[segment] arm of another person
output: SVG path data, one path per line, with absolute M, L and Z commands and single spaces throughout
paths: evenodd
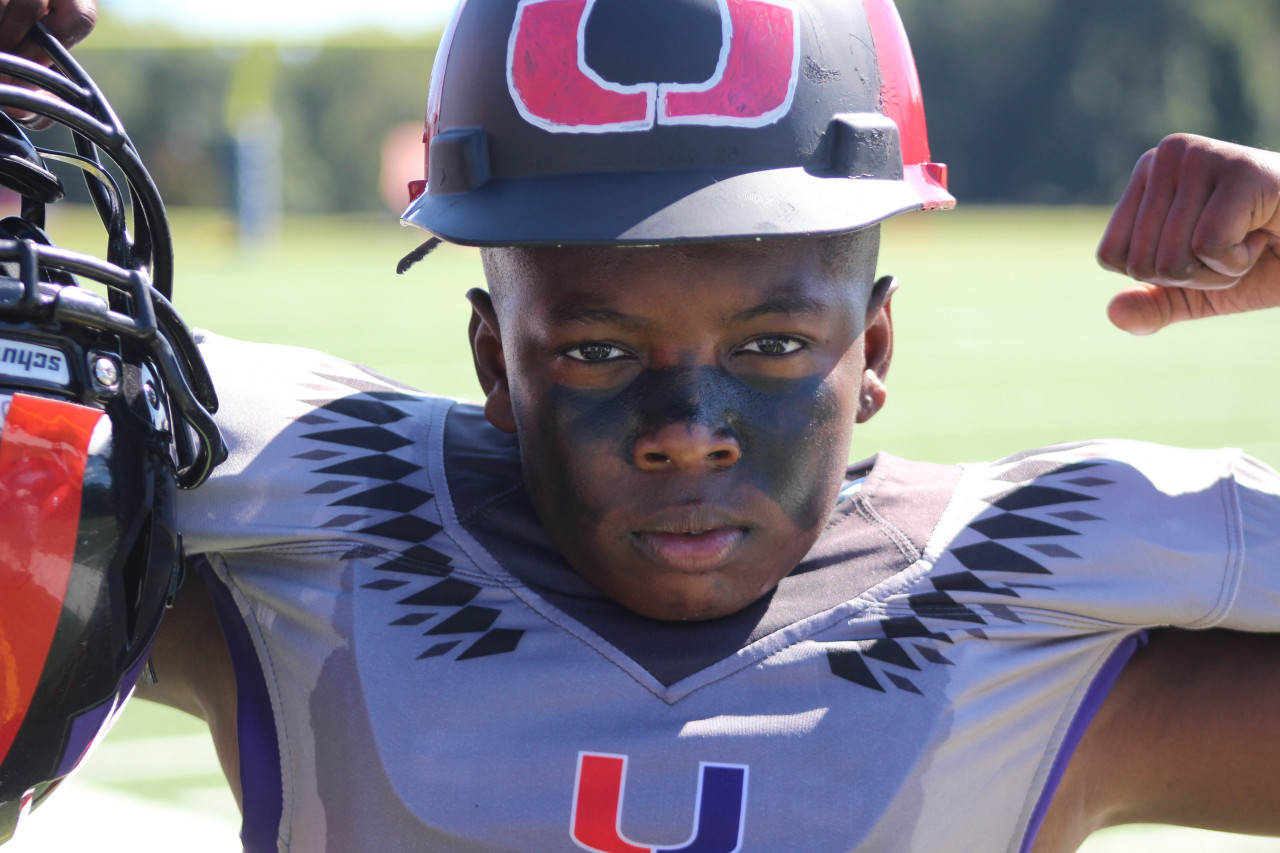
M 209 726 L 218 758 L 238 806 L 243 807 L 240 781 L 237 724 L 237 690 L 232 660 L 204 576 L 190 571 L 175 603 L 165 616 L 151 654 L 156 684 L 138 686 L 136 697 L 173 707 L 204 720 Z
M 1072 850 L 1093 830 L 1109 825 L 1138 822 L 1170 823 L 1251 834 L 1280 835 L 1280 635 L 1165 630 L 1155 633 L 1148 648 L 1138 653 L 1117 682 L 1073 756 L 1036 844 L 1036 853 Z M 1102 266 L 1138 280 L 1113 298 L 1107 311 L 1115 326 L 1135 334 L 1151 334 L 1174 322 L 1280 306 L 1280 154 L 1188 135 L 1174 135 L 1141 158 L 1105 232 L 1097 253 Z

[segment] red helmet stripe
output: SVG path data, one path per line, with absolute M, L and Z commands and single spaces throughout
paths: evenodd
M 727 0 L 727 17 L 729 25 L 720 74 L 709 87 L 668 84 L 660 85 L 663 101 L 659 120 L 668 123 L 717 123 L 716 118 L 731 119 L 726 123 L 765 124 L 777 120 L 789 107 L 794 94 L 798 64 L 796 12 L 792 8 L 763 0 Z M 700 120 L 680 122 L 682 118 Z
M 929 162 L 930 158 L 922 94 L 914 61 L 904 28 L 896 9 L 889 0 L 863 0 L 876 51 L 876 56 L 882 79 L 881 97 L 883 112 L 898 125 L 904 163 L 917 164 Z
M 40 680 L 63 606 L 72 570 L 80 517 L 82 487 L 91 436 L 103 412 L 74 404 L 19 394 L 14 396 L 0 436 L 0 566 L 0 762 L 7 756 Z
M 876 50 L 876 57 L 882 80 L 881 97 L 883 113 L 898 125 L 904 165 L 904 179 L 920 197 L 926 209 L 952 208 L 956 201 L 946 190 L 946 166 L 931 162 L 922 94 L 914 59 L 901 18 L 891 0 L 862 0 Z
M 582 32 L 589 4 L 588 0 L 526 0 L 519 8 L 511 39 L 508 63 L 509 84 L 518 108 L 529 121 L 546 129 L 642 129 L 652 124 L 656 86 L 624 86 L 605 82 L 587 67 L 582 52 Z

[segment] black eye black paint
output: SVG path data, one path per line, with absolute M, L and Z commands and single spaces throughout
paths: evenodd
M 798 527 L 809 528 L 821 522 L 831 497 L 822 486 L 832 453 L 843 457 L 848 449 L 832 445 L 842 431 L 832 427 L 840 412 L 835 393 L 822 375 L 790 380 L 747 381 L 720 367 L 648 369 L 611 392 L 586 391 L 561 385 L 552 386 L 554 421 L 552 441 L 570 455 L 611 454 L 631 466 L 636 439 L 671 424 L 696 424 L 738 441 L 742 457 L 731 469 L 716 472 L 714 476 L 739 478 L 773 498 Z M 558 498 L 576 502 L 568 483 Z

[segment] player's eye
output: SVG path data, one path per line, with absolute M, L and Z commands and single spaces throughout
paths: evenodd
M 743 351 L 773 356 L 787 355 L 802 349 L 805 345 L 803 341 L 797 338 L 789 336 L 767 336 L 752 340 L 742 346 Z
M 611 361 L 624 357 L 626 353 L 620 348 L 612 345 L 601 343 L 589 343 L 574 346 L 564 351 L 564 354 L 570 358 L 578 361 L 595 363 Z

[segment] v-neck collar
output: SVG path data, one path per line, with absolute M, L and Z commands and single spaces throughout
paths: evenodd
M 561 557 L 536 518 L 522 481 L 517 440 L 490 427 L 478 406 L 457 405 L 446 420 L 444 455 L 447 484 L 459 522 L 498 562 L 506 572 L 561 613 L 583 625 L 668 688 L 789 627 L 847 602 L 916 563 L 944 509 L 960 473 L 959 467 L 906 461 L 884 454 L 849 468 L 845 492 L 815 545 L 798 566 L 772 592 L 741 611 L 725 617 L 697 622 L 667 622 L 646 618 L 621 607 L 581 578 Z

